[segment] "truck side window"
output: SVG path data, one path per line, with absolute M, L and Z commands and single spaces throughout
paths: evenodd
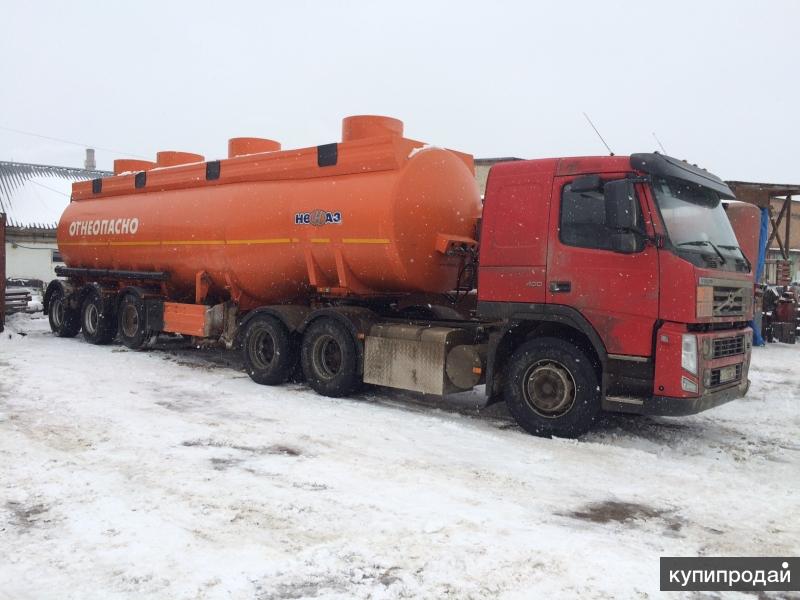
M 605 225 L 606 212 L 604 195 L 602 191 L 579 192 L 572 192 L 571 185 L 567 184 L 562 190 L 562 197 L 560 219 L 560 241 L 567 245 L 595 249 L 612 250 L 610 234 L 614 232 Z

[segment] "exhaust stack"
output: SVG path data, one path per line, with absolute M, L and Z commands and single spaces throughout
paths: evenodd
M 96 170 L 95 150 L 91 148 L 86 148 L 85 153 L 85 157 L 84 168 L 88 170 Z

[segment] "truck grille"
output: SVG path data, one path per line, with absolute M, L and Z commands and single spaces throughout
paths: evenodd
M 712 358 L 715 359 L 742 354 L 744 353 L 744 336 L 740 335 L 739 336 L 724 338 L 720 338 L 713 340 L 713 349 Z
M 707 387 L 711 388 L 722 385 L 727 385 L 739 382 L 741 380 L 742 368 L 742 364 L 738 364 L 731 367 L 735 369 L 735 377 L 727 378 L 723 381 L 721 379 L 722 371 L 728 367 L 712 369 L 710 373 L 710 380 Z
M 718 317 L 737 316 L 745 314 L 747 306 L 746 301 L 745 288 L 739 287 L 713 286 L 713 316 Z

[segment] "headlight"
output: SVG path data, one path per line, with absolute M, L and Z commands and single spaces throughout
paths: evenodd
M 690 334 L 682 334 L 682 349 L 681 360 L 682 368 L 696 376 L 698 372 L 697 358 L 698 360 L 697 349 L 697 336 Z

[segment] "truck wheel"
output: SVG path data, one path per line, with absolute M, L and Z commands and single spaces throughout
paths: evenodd
M 588 431 L 600 410 L 600 394 L 597 374 L 589 358 L 579 349 L 570 343 L 557 338 L 540 338 L 525 343 L 516 350 L 510 360 L 505 383 L 504 396 L 510 411 L 519 425 L 532 434 L 542 436 L 577 437 Z
M 115 338 L 117 324 L 113 314 L 105 305 L 107 304 L 97 292 L 93 290 L 87 294 L 83 302 L 81 310 L 81 321 L 83 336 L 90 343 L 100 345 L 109 343 Z
M 285 325 L 273 316 L 265 315 L 259 315 L 252 318 L 246 325 L 242 338 L 242 347 L 243 359 L 248 373 L 255 383 L 267 385 L 276 385 L 284 383 L 288 380 L 297 364 L 297 351 L 289 332 Z
M 306 331 L 303 338 L 301 350 L 301 363 L 303 372 L 309 385 L 320 394 L 332 397 L 341 397 L 353 393 L 361 384 L 358 366 L 358 354 L 355 341 L 345 326 L 332 318 L 324 317 L 313 322 Z
M 141 349 L 147 341 L 149 336 L 145 328 L 146 324 L 146 319 L 144 302 L 134 294 L 127 293 L 123 298 L 118 309 L 118 331 L 120 341 L 127 347 L 133 349 Z
M 70 302 L 61 289 L 56 289 L 52 294 L 49 304 L 48 317 L 51 329 L 57 337 L 68 338 L 75 337 L 81 329 L 81 315 L 78 309 L 70 307 Z

